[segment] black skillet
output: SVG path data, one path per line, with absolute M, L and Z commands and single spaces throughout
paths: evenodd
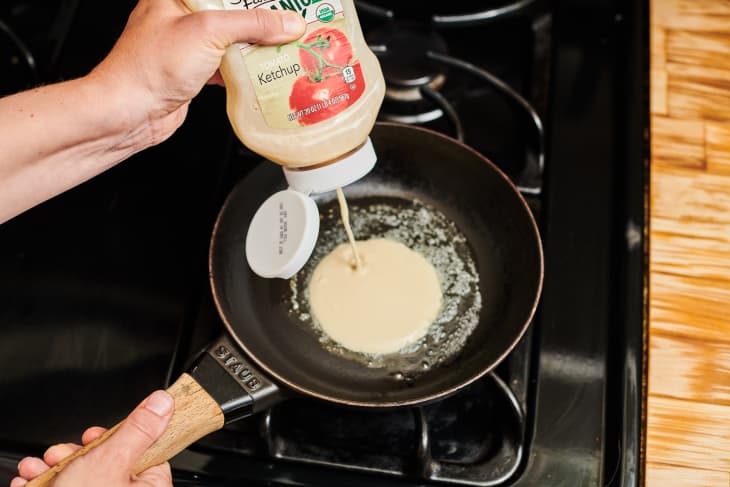
M 392 380 L 392 370 L 367 367 L 360 363 L 326 351 L 315 335 L 296 323 L 282 297 L 286 294 L 287 280 L 258 278 L 249 268 L 243 251 L 248 225 L 257 208 L 268 196 L 285 187 L 282 172 L 275 164 L 262 163 L 234 188 L 221 210 L 212 237 L 209 260 L 212 295 L 228 332 L 207 349 L 187 374 L 183 374 L 168 390 L 176 399 L 176 411 L 164 435 L 146 453 L 137 471 L 167 460 L 198 439 L 229 422 L 265 409 L 290 394 L 301 394 L 344 405 L 371 408 L 381 408 L 417 405 L 440 399 L 463 388 L 493 369 L 514 347 L 528 327 L 536 308 L 542 285 L 543 263 L 541 243 L 533 216 L 516 188 L 496 166 L 472 149 L 438 133 L 406 125 L 377 123 L 371 135 L 379 161 L 369 176 L 347 188 L 349 194 L 421 200 L 449 217 L 466 237 L 476 263 L 483 302 L 478 324 L 453 361 L 432 369 L 407 382 Z M 65 462 L 28 485 L 46 485 Z M 112 428 L 100 441 L 114 432 Z

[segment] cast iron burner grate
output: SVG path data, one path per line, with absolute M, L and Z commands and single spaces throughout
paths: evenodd
M 428 406 L 388 412 L 370 412 L 335 410 L 311 401 L 303 401 L 299 404 L 284 404 L 264 416 L 263 425 L 269 453 L 276 458 L 302 461 L 325 466 L 411 477 L 419 479 L 483 485 L 498 485 L 507 480 L 517 470 L 523 454 L 524 426 L 523 414 L 515 396 L 498 375 L 490 375 L 463 393 Z
M 489 157 L 502 160 L 513 160 L 518 169 L 510 172 L 522 194 L 540 195 L 545 159 L 545 137 L 543 124 L 537 108 L 507 82 L 483 67 L 448 52 L 449 43 L 445 37 L 451 27 L 483 26 L 503 18 L 524 15 L 537 7 L 539 2 L 532 0 L 524 0 L 497 6 L 469 6 L 467 10 L 433 15 L 427 20 L 401 20 L 401 14 L 384 5 L 359 1 L 357 5 L 365 24 L 376 22 L 374 27 L 365 29 L 367 43 L 380 60 L 386 82 L 386 96 L 379 119 L 395 122 L 428 126 L 443 119 L 447 122 L 437 126 L 439 130 L 480 149 Z M 510 128 L 512 142 L 495 131 L 491 140 L 483 150 L 472 136 L 468 138 L 465 128 L 479 114 L 473 112 L 473 105 L 483 100 L 482 116 L 502 120 L 515 126 Z M 534 50 L 543 53 L 549 21 L 539 15 L 530 24 Z M 479 45 L 479 36 L 465 42 Z M 509 146 L 506 151 L 495 147 L 498 145 Z M 524 135 L 515 138 L 515 133 Z M 479 46 L 488 50 L 490 46 Z

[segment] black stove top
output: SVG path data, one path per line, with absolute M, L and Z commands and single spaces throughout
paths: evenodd
M 379 118 L 428 127 L 463 141 L 498 163 L 521 189 L 540 224 L 546 259 L 545 286 L 538 315 L 519 345 L 495 371 L 456 395 L 423 407 L 374 412 L 347 409 L 304 398 L 288 400 L 266 412 L 231 424 L 196 443 L 172 461 L 177 485 L 639 485 L 643 372 L 646 167 L 648 5 L 630 2 L 464 1 L 416 11 L 404 4 L 373 0 L 357 4 L 366 38 L 380 59 L 389 88 Z M 6 399 L 0 421 L 0 482 L 7 481 L 19 456 L 40 453 L 46 445 L 75 438 L 89 424 L 112 425 L 151 390 L 169 384 L 221 330 L 207 282 L 207 245 L 215 216 L 228 191 L 261 160 L 235 140 L 225 115 L 223 91 L 211 86 L 193 102 L 187 122 L 168 142 L 142 153 L 106 173 L 0 226 L 0 367 L 0 395 Z M 0 8 L 0 66 L 11 76 L 0 79 L 0 94 L 85 73 L 109 50 L 134 2 L 12 1 Z

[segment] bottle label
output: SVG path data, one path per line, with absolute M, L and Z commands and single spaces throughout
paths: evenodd
M 278 46 L 260 46 L 240 43 L 240 49 L 252 82 L 261 112 L 268 126 L 278 128 L 292 128 L 315 124 L 334 117 L 352 105 L 362 96 L 366 85 L 361 65 L 351 43 L 341 0 L 224 0 L 225 9 L 248 9 L 261 8 L 279 10 L 285 9 L 300 12 L 307 22 L 307 31 L 298 41 Z

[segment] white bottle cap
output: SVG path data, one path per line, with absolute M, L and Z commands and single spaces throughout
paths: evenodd
M 250 267 L 258 275 L 265 278 L 290 278 L 304 266 L 312 253 L 317 240 L 320 222 L 317 204 L 305 194 L 289 189 L 276 193 L 268 198 L 257 211 L 250 224 L 247 235 L 245 249 L 247 259 Z
M 320 222 L 319 211 L 316 204 L 309 194 L 329 192 L 348 185 L 362 178 L 372 170 L 377 159 L 371 140 L 369 138 L 362 146 L 341 159 L 328 165 L 312 169 L 293 170 L 284 168 L 284 174 L 291 188 L 272 195 L 259 207 L 250 224 L 246 239 L 245 252 L 250 268 L 258 275 L 265 278 L 290 278 L 300 270 L 310 258 L 318 237 Z
M 377 158 L 371 139 L 368 137 L 364 144 L 342 158 L 327 165 L 311 169 L 306 168 L 298 169 L 284 168 L 285 177 L 291 188 L 307 194 L 328 192 L 348 185 L 360 179 L 369 173 L 375 165 Z

